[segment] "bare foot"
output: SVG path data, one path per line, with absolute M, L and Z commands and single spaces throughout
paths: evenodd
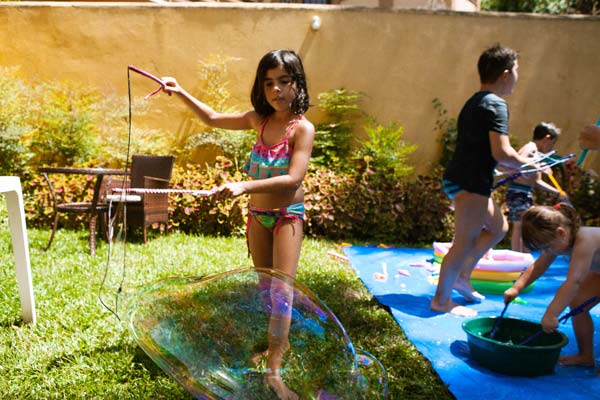
M 472 302 L 476 302 L 478 303 L 485 300 L 485 296 L 474 290 L 469 281 L 459 281 L 457 280 L 453 288 L 455 290 L 464 297 L 467 301 Z
M 559 357 L 558 364 L 565 366 L 575 366 L 594 367 L 595 361 L 593 357 L 583 356 L 578 354 L 576 355 L 565 356 Z
M 299 396 L 288 388 L 286 384 L 283 381 L 279 373 L 268 373 L 265 377 L 266 382 L 276 394 L 280 400 L 298 400 Z
M 442 305 L 438 303 L 434 298 L 430 304 L 430 308 L 434 311 L 453 314 L 454 315 L 462 317 L 474 317 L 477 315 L 477 311 L 457 304 L 450 300 L 446 305 Z

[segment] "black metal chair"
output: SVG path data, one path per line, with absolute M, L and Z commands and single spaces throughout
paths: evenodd
M 60 213 L 90 214 L 88 225 L 89 231 L 89 250 L 91 255 L 95 255 L 97 222 L 100 216 L 102 231 L 106 237 L 106 228 L 103 223 L 106 219 L 102 217 L 108 212 L 108 205 L 105 200 L 106 190 L 106 180 L 103 178 L 108 175 L 123 175 L 125 171 L 97 168 L 81 168 L 59 167 L 43 167 L 38 169 L 42 174 L 49 187 L 54 217 L 53 218 L 52 231 L 48 242 L 44 250 L 48 250 L 51 246 L 58 226 Z M 57 195 L 56 190 L 48 174 L 55 174 L 75 175 L 95 175 L 93 194 L 91 201 L 71 202 L 64 200 Z

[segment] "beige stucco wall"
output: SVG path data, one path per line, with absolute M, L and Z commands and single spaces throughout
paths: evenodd
M 533 126 L 542 120 L 555 122 L 565 132 L 557 148 L 563 153 L 578 151 L 576 140 L 581 127 L 600 117 L 600 17 L 564 17 L 398 10 L 362 7 L 215 3 L 172 3 L 165 5 L 146 3 L 0 3 L 0 65 L 21 65 L 24 73 L 44 79 L 72 79 L 124 94 L 127 89 L 127 65 L 132 64 L 161 76 L 174 75 L 189 89 L 197 85 L 197 62 L 211 54 L 222 54 L 240 59 L 231 68 L 231 90 L 235 98 L 249 106 L 248 96 L 257 62 L 264 53 L 275 48 L 290 48 L 301 52 L 308 75 L 310 92 L 315 100 L 318 93 L 340 87 L 361 90 L 369 96 L 364 103 L 364 109 L 382 122 L 399 121 L 405 128 L 405 138 L 420 145 L 413 159 L 424 172 L 440 151 L 434 133 L 436 116 L 431 103 L 433 98 L 440 98 L 451 115 L 457 115 L 464 102 L 478 87 L 476 61 L 481 51 L 495 41 L 520 50 L 520 78 L 514 94 L 508 98 L 511 112 L 511 131 L 523 142 L 529 139 Z M 185 126 L 186 110 L 181 103 L 163 95 L 151 99 L 154 116 L 147 122 L 174 134 Z M 152 82 L 140 77 L 133 77 L 133 86 L 139 95 L 154 88 Z M 309 21 L 316 14 L 322 19 L 321 29 L 312 32 Z M 598 167 L 598 155 L 591 155 L 587 164 Z M 321 116 L 313 109 L 308 117 L 318 121 Z

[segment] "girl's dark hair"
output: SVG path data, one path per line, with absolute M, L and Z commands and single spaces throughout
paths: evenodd
M 478 70 L 481 83 L 495 83 L 505 70 L 511 71 L 518 57 L 518 53 L 512 49 L 495 44 L 484 51 L 481 55 L 478 61 Z
M 264 81 L 268 70 L 281 66 L 285 69 L 295 83 L 297 91 L 296 96 L 291 105 L 291 109 L 294 114 L 299 115 L 305 113 L 308 109 L 310 102 L 307 87 L 305 74 L 302 62 L 300 58 L 294 51 L 288 50 L 275 50 L 266 54 L 260 61 L 258 65 L 256 75 L 251 94 L 251 102 L 256 112 L 263 116 L 271 115 L 275 111 L 268 103 L 264 95 Z
M 568 228 L 570 232 L 570 246 L 573 245 L 577 232 L 581 224 L 581 220 L 575 209 L 566 203 L 559 203 L 554 206 L 534 206 L 523 213 L 521 221 L 522 225 L 522 234 L 523 244 L 531 250 L 539 250 L 547 245 L 556 238 L 557 234 L 556 232 L 558 227 Z

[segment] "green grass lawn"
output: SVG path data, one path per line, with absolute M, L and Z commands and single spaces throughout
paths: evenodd
M 192 398 L 179 385 L 165 374 L 141 351 L 125 326 L 100 303 L 98 293 L 106 271 L 106 279 L 102 297 L 109 306 L 114 307 L 114 293 L 122 277 L 122 259 L 107 265 L 108 244 L 100 241 L 96 257 L 88 255 L 86 231 L 59 230 L 52 247 L 47 253 L 42 250 L 50 234 L 50 230 L 29 230 L 30 253 L 38 323 L 33 327 L 22 324 L 18 292 L 10 243 L 10 234 L 5 216 L 0 217 L 0 379 L 0 395 L 6 399 L 185 399 Z M 348 264 L 328 257 L 326 252 L 335 248 L 333 242 L 305 239 L 297 278 L 314 292 L 338 317 L 356 346 L 370 352 L 378 358 L 386 368 L 389 381 L 389 399 L 449 399 L 453 398 L 430 365 L 406 338 L 389 313 L 377 303 L 364 287 Z M 153 235 L 147 244 L 129 243 L 126 254 L 127 266 L 123 280 L 124 293 L 140 285 L 164 278 L 178 276 L 202 276 L 233 269 L 251 266 L 244 238 L 197 237 L 181 234 Z

